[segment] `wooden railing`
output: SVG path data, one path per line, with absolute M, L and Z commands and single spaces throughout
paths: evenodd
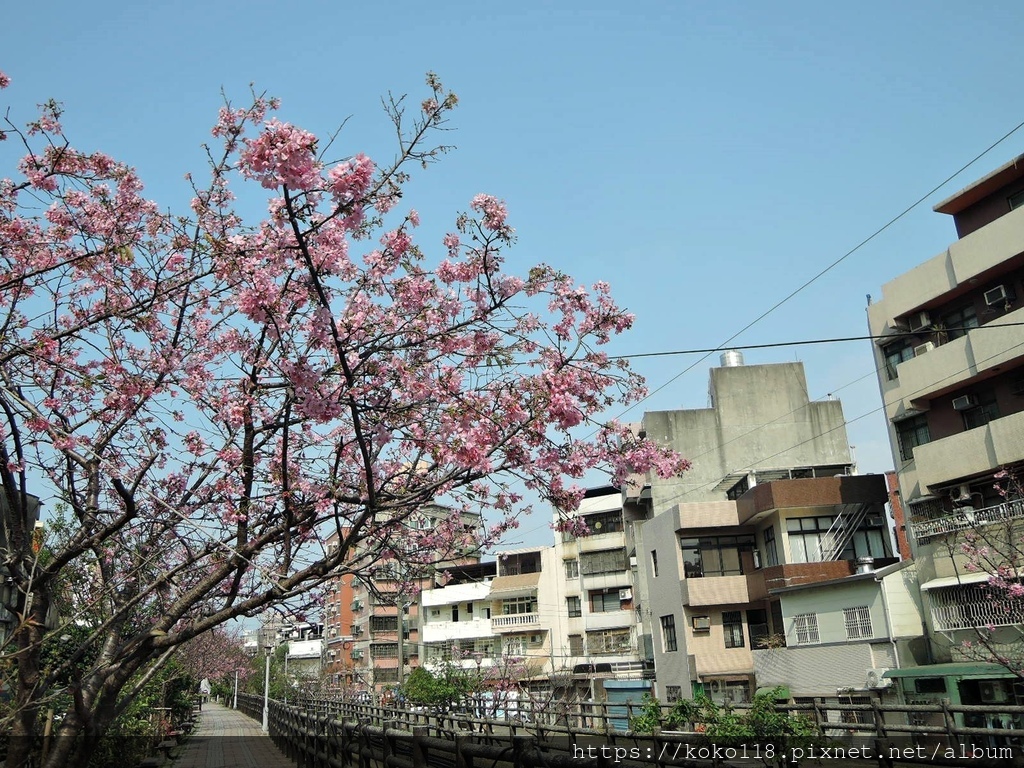
M 713 765 L 714 745 L 691 723 L 688 731 L 659 730 L 649 735 L 611 727 L 624 713 L 637 713 L 639 705 L 594 704 L 588 708 L 564 707 L 549 711 L 522 709 L 520 720 L 481 718 L 471 713 L 436 713 L 320 698 L 293 705 L 270 701 L 270 734 L 276 745 L 302 768 L 427 768 L 511 765 L 515 768 L 615 768 L 668 767 L 691 768 Z M 875 704 L 819 704 L 779 705 L 782 710 L 806 715 L 828 739 L 830 752 L 791 754 L 783 764 L 795 764 L 799 759 L 824 760 L 853 756 L 856 763 L 891 768 L 899 765 L 1024 766 L 1024 728 L 977 728 L 958 725 L 958 715 L 1003 713 L 1007 722 L 1024 717 L 1023 706 L 956 706 L 948 704 Z M 239 709 L 255 719 L 262 718 L 262 697 L 239 695 Z M 734 756 L 760 765 L 759 746 L 733 747 Z M 831 722 L 828 713 L 837 711 L 858 722 Z M 932 724 L 911 723 L 931 718 Z

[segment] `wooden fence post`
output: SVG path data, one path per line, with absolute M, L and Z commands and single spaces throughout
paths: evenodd
M 466 745 L 471 743 L 471 732 L 460 731 L 455 733 L 455 768 L 474 768 L 473 763 L 473 757 L 466 754 L 465 749 Z
M 427 751 L 423 741 L 429 734 L 429 726 L 421 725 L 417 725 L 412 728 L 412 734 L 411 757 L 414 768 L 427 768 Z
M 535 740 L 532 736 L 520 735 L 514 735 L 512 738 L 512 752 L 514 768 L 529 768 L 533 765 L 532 758 L 527 758 L 525 753 L 534 751 Z

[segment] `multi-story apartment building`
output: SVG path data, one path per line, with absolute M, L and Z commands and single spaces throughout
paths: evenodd
M 935 206 L 935 211 L 952 215 L 958 237 L 947 249 L 882 286 L 882 298 L 867 307 L 869 329 L 876 340 L 874 352 L 900 489 L 909 515 L 909 531 L 922 589 L 933 660 L 946 663 L 978 660 L 978 627 L 992 646 L 1018 644 L 1024 619 L 1024 600 L 999 606 L 986 584 L 1001 555 L 998 551 L 1020 534 L 1024 519 L 1024 502 L 1012 485 L 1024 465 L 1024 247 L 1024 156 L 1020 156 Z M 973 703 L 1010 697 L 1010 683 L 981 680 L 975 667 L 973 680 L 964 680 L 946 694 Z M 992 563 L 972 571 L 960 549 L 969 536 L 988 548 Z M 905 672 L 908 693 L 920 688 L 920 673 Z M 997 474 L 1006 469 L 1011 477 L 1001 481 L 1004 493 L 997 488 Z
M 752 649 L 779 644 L 794 631 L 795 617 L 785 617 L 777 589 L 853 576 L 860 558 L 874 567 L 894 563 L 885 512 L 886 486 L 884 476 L 854 476 L 840 401 L 810 402 L 801 363 L 746 366 L 735 352 L 725 354 L 722 367 L 711 370 L 710 408 L 645 413 L 641 434 L 690 458 L 693 468 L 678 479 L 651 479 L 650 484 L 626 500 L 649 507 L 649 518 L 638 527 L 636 560 L 646 589 L 640 616 L 651 624 L 658 695 L 665 701 L 706 692 L 719 701 L 747 701 L 757 688 Z M 867 666 L 855 680 L 833 679 L 833 687 L 862 684 Z M 801 680 L 789 680 L 790 687 L 800 688 Z
M 606 486 L 588 490 L 576 514 L 587 523 L 589 535 L 578 538 L 567 532 L 555 535 L 554 558 L 564 577 L 565 605 L 553 634 L 555 666 L 573 681 L 568 695 L 586 699 L 603 699 L 603 681 L 611 679 L 642 679 L 645 667 L 641 631 L 636 610 L 638 603 L 635 576 L 636 559 L 632 531 L 632 522 L 624 508 L 619 488 Z
M 497 572 L 497 562 L 491 561 L 450 567 L 438 575 L 432 588 L 424 590 L 420 597 L 422 608 L 422 634 L 424 653 L 424 664 L 433 671 L 447 663 L 467 669 L 477 669 L 484 672 L 493 668 L 500 655 L 500 637 L 493 632 L 491 622 L 492 604 L 490 594 L 492 582 Z
M 355 597 L 353 587 L 355 577 L 351 574 L 343 574 L 326 583 L 325 588 L 322 615 L 322 621 L 324 625 L 324 660 L 325 684 L 334 688 L 345 688 L 353 685 L 353 661 L 350 653 L 353 646 L 352 628 L 354 615 L 352 607 Z M 339 533 L 333 533 L 326 544 L 329 549 L 337 548 Z
M 352 613 L 350 658 L 352 665 L 353 685 L 359 689 L 379 692 L 402 683 L 408 672 L 420 665 L 422 656 L 420 593 L 434 586 L 437 570 L 479 562 L 479 554 L 473 551 L 438 553 L 439 561 L 424 565 L 411 558 L 398 557 L 378 565 L 369 572 L 352 580 L 352 599 L 350 606 Z M 442 505 L 430 505 L 402 523 L 408 527 L 425 530 L 433 528 L 439 521 L 457 513 Z M 480 526 L 480 515 L 463 515 L 462 524 L 469 532 L 475 532 Z

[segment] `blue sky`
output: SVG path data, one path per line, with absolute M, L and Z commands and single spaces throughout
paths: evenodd
M 390 157 L 392 134 L 380 108 L 381 94 L 407 92 L 418 100 L 425 71 L 434 70 L 462 99 L 447 139 L 459 149 L 412 181 L 405 202 L 421 211 L 425 233 L 443 233 L 477 191 L 505 198 L 520 239 L 508 262 L 516 270 L 544 260 L 588 283 L 607 279 L 617 299 L 639 316 L 634 331 L 613 344 L 617 354 L 716 347 L 1024 120 L 1015 59 L 1024 12 L 1020 2 L 703 3 L 595 1 L 584 3 L 215 3 L 47 3 L 45 14 L 18 3 L 5 8 L 0 38 L 0 67 L 14 80 L 0 102 L 25 119 L 32 105 L 51 96 L 65 103 L 67 132 L 81 148 L 102 149 L 138 167 L 151 197 L 174 209 L 188 204 L 183 174 L 202 167 L 201 149 L 224 92 L 243 102 L 250 82 L 283 100 L 281 118 L 322 134 L 350 118 L 338 142 L 339 153 Z M 879 295 L 881 284 L 942 250 L 955 236 L 950 218 L 931 212 L 931 205 L 1024 150 L 1022 129 L 884 233 L 736 340 L 741 345 L 865 334 L 865 294 Z M 862 472 L 892 468 L 868 342 L 746 352 L 748 363 L 803 360 L 814 399 L 834 393 L 842 399 Z M 699 358 L 684 356 L 637 360 L 652 389 L 666 385 L 639 410 L 704 407 L 712 357 L 680 375 Z M 526 522 L 520 537 L 532 544 L 550 540 L 546 516 Z M 10 144 L 0 152 L 0 176 L 10 175 Z

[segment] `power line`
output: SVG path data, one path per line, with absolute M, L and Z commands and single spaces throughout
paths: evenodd
M 612 360 L 684 355 L 693 354 L 709 354 L 737 350 L 743 350 L 762 349 L 849 342 L 855 341 L 896 340 L 909 337 L 919 337 L 921 333 L 903 332 L 890 334 L 835 337 L 820 339 L 807 339 L 790 341 L 743 345 L 731 345 L 724 347 L 707 348 L 628 354 L 608 357 Z M 992 323 L 977 326 L 946 328 L 945 331 L 972 331 L 982 329 L 1014 327 L 1024 326 L 1024 322 L 1012 322 L 1008 323 Z
M 903 218 L 922 203 L 1023 127 L 1024 121 L 1022 121 L 970 160 L 899 213 L 813 276 L 733 334 L 714 349 L 702 354 L 704 355 L 677 374 L 622 411 L 619 416 L 623 416 L 676 381 L 694 368 L 711 354 L 724 348 L 728 348 L 732 341 L 751 328 L 800 293 Z

